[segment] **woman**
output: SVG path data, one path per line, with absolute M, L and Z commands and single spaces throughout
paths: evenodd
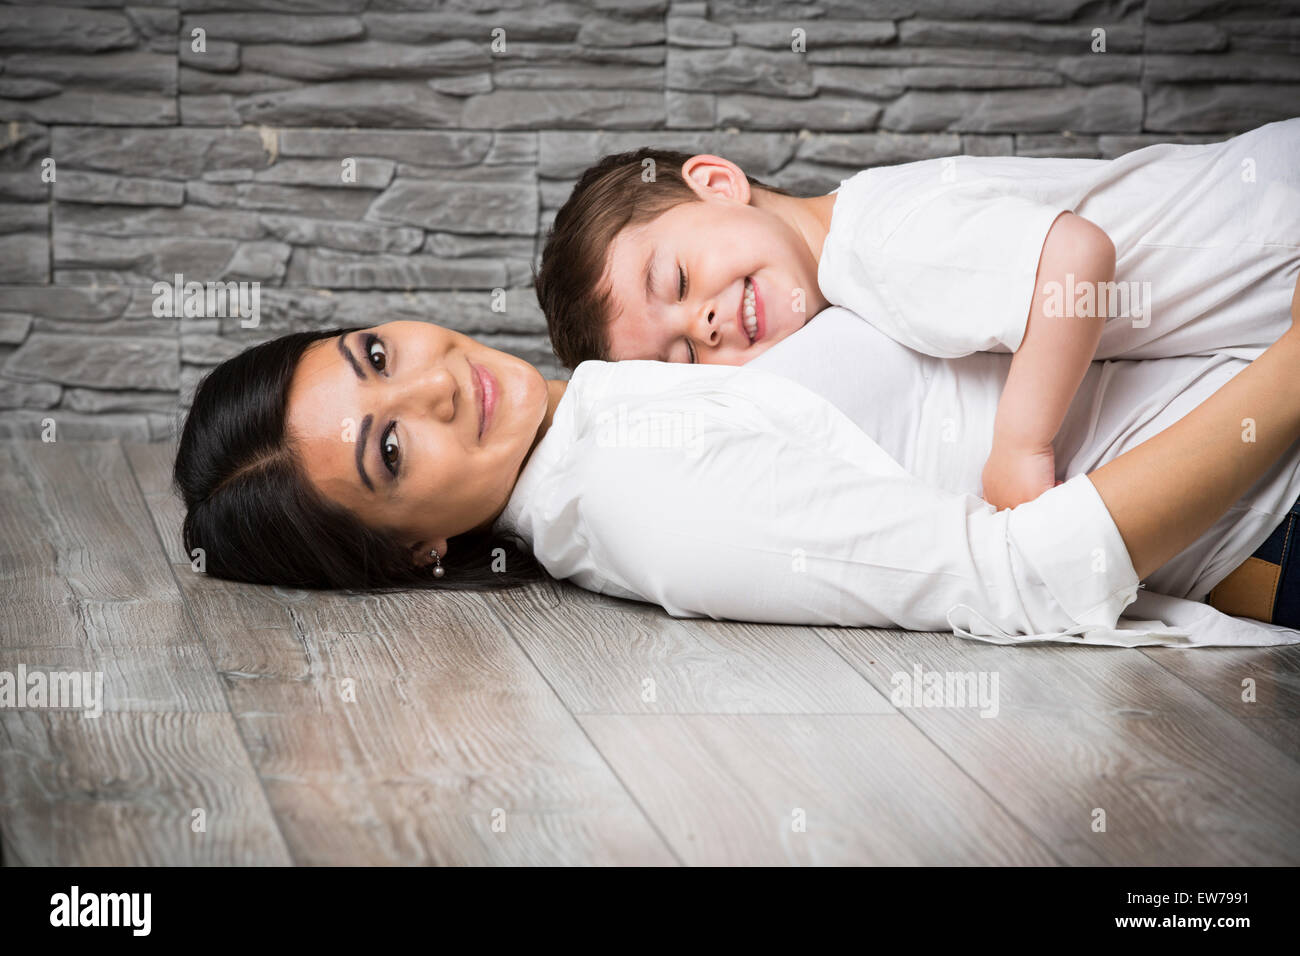
M 300 587 L 383 589 L 436 585 L 509 586 L 533 570 L 524 550 L 505 537 L 517 533 L 552 573 L 600 591 L 654 601 L 675 614 L 796 623 L 952 628 L 955 611 L 990 640 L 1069 639 L 1103 643 L 1184 643 L 1152 629 L 1120 636 L 1114 627 L 1144 578 L 1193 542 L 1300 438 L 1300 395 L 1291 383 L 1300 345 L 1294 329 L 1195 410 L 1145 443 L 1016 509 L 999 512 L 975 497 L 918 482 L 831 405 L 793 382 L 758 369 L 637 363 L 583 363 L 569 383 L 545 381 L 528 363 L 427 323 L 394 322 L 368 330 L 295 334 L 255 347 L 216 368 L 199 387 L 178 448 L 175 477 L 188 509 L 183 531 L 187 549 L 205 548 L 208 570 L 219 577 Z M 736 446 L 749 450 L 756 470 L 739 474 L 727 465 Z M 1287 643 L 1300 636 L 1274 628 L 1241 643 Z M 1241 446 L 1242 419 L 1258 421 L 1257 441 Z M 829 509 L 826 502 L 851 501 L 853 509 Z

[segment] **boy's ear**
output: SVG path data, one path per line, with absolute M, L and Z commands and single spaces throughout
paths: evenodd
M 737 165 L 719 156 L 711 154 L 699 154 L 691 157 L 683 164 L 682 171 L 683 178 L 701 200 L 725 198 L 747 205 L 750 200 L 750 185 L 747 177 Z

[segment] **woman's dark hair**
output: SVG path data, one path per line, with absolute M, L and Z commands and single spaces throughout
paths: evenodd
M 289 386 L 301 356 L 313 342 L 356 330 L 342 329 L 292 333 L 253 347 L 213 368 L 199 383 L 179 440 L 172 481 L 187 507 L 181 533 L 187 554 L 202 548 L 207 573 L 225 579 L 306 589 L 346 589 L 375 592 L 430 588 L 486 590 L 513 587 L 541 577 L 535 559 L 517 538 L 472 532 L 449 539 L 444 578 L 435 579 L 428 568 L 419 568 L 397 536 L 369 528 L 353 513 L 320 495 L 310 483 L 285 435 Z

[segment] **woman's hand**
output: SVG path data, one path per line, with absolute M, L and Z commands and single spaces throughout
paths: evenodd
M 1050 444 L 1040 447 L 1027 447 L 1000 445 L 996 441 L 982 473 L 983 497 L 997 509 L 1012 508 L 1036 498 L 1059 483 L 1055 478 L 1054 451 Z

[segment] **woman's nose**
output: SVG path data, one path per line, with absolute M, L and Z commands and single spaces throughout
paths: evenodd
M 402 412 L 422 417 L 430 415 L 439 420 L 451 421 L 460 402 L 466 399 L 461 393 L 460 384 L 445 362 L 439 361 L 416 374 L 408 377 L 396 385 L 399 390 L 397 402 Z

